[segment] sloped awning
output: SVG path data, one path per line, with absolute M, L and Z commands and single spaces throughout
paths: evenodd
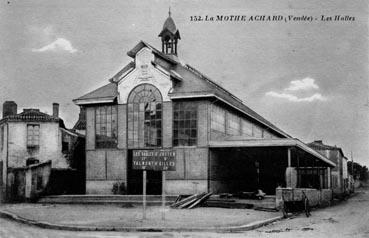
M 209 142 L 209 148 L 240 148 L 245 147 L 243 148 L 262 147 L 295 147 L 300 149 L 320 160 L 332 167 L 336 167 L 336 164 L 330 160 L 313 149 L 309 147 L 304 143 L 297 139 L 291 138 L 285 139 L 260 139 L 238 140 L 216 141 Z
M 117 84 L 113 83 L 110 83 L 97 89 L 83 96 L 73 100 L 74 103 L 78 105 L 96 104 L 101 103 L 112 103 L 116 99 L 118 95 Z

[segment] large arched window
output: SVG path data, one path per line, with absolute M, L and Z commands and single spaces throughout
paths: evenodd
M 141 84 L 133 89 L 130 94 L 128 98 L 128 147 L 160 147 L 162 144 L 162 97 L 158 89 L 152 85 L 148 84 Z

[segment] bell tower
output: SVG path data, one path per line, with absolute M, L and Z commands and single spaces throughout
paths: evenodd
M 164 23 L 163 28 L 159 35 L 160 38 L 161 36 L 162 44 L 162 52 L 169 55 L 176 55 L 177 57 L 177 48 L 178 40 L 180 40 L 180 34 L 171 16 L 171 12 L 169 7 L 168 17 Z

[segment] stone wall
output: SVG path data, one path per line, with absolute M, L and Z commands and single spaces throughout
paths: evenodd
M 7 201 L 32 201 L 38 198 L 45 190 L 48 185 L 51 172 L 51 161 L 46 162 L 19 168 L 9 168 L 7 176 L 8 176 L 8 186 Z
M 277 188 L 276 191 L 276 206 L 277 208 L 281 208 L 283 201 L 302 201 L 303 197 L 303 191 L 307 197 L 309 201 L 310 206 L 326 206 L 330 205 L 333 198 L 332 191 L 331 189 L 323 189 L 321 190 L 305 188 Z

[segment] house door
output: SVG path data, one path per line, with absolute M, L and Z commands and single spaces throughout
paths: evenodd
M 133 150 L 128 150 L 128 160 L 127 175 L 128 179 L 127 186 L 128 194 L 143 194 L 143 171 L 141 170 L 136 170 L 132 169 L 132 164 Z M 162 191 L 162 172 L 160 171 L 147 171 L 147 175 L 146 190 L 148 195 L 160 195 Z

